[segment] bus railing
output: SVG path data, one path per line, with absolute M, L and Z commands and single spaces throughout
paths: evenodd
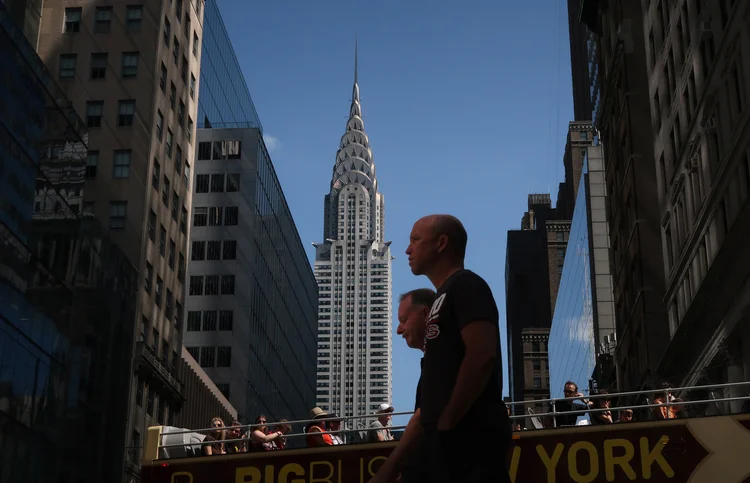
M 582 397 L 554 398 L 529 401 L 509 402 L 505 404 L 511 409 L 518 406 L 539 405 L 547 403 L 552 410 L 544 413 L 534 413 L 530 410 L 530 414 L 511 415 L 510 420 L 516 420 L 551 417 L 553 427 L 557 427 L 556 417 L 566 415 L 583 415 L 597 413 L 660 408 L 677 406 L 682 407 L 729 402 L 750 400 L 750 395 L 693 400 L 688 399 L 673 403 L 670 396 L 676 394 L 682 395 L 698 391 L 725 389 L 750 386 L 750 381 L 673 388 L 667 387 L 656 389 L 587 395 Z M 375 413 L 365 415 L 333 417 L 326 417 L 267 423 L 258 423 L 218 428 L 218 431 L 230 432 L 238 429 L 245 437 L 215 441 L 196 440 L 188 443 L 184 442 L 163 445 L 163 438 L 167 436 L 186 435 L 204 435 L 216 432 L 217 428 L 183 429 L 165 431 L 163 425 L 149 428 L 144 455 L 147 460 L 159 459 L 164 449 L 192 446 L 200 447 L 218 443 L 247 443 L 250 439 L 249 435 L 254 429 L 264 426 L 270 428 L 285 425 L 305 425 L 315 422 L 341 421 L 343 430 L 315 432 L 315 436 L 326 434 L 333 435 L 345 435 L 374 432 L 385 429 L 392 430 L 405 429 L 405 425 L 381 427 L 350 427 L 345 423 L 368 419 L 376 419 L 384 414 Z M 559 402 L 581 400 L 586 402 L 598 399 L 608 399 L 613 401 L 619 398 L 638 396 L 655 396 L 663 396 L 664 403 L 655 404 L 648 401 L 644 404 L 631 404 L 599 408 L 590 407 L 585 409 L 566 411 L 557 411 L 556 406 Z M 283 438 L 297 438 L 311 436 L 304 431 L 283 434 Z M 414 412 L 392 412 L 388 416 L 411 416 Z

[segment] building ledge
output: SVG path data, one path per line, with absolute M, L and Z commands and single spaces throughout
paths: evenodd
M 147 346 L 144 342 L 141 341 L 136 343 L 134 363 L 134 367 L 140 376 L 152 384 L 156 383 L 162 386 L 173 405 L 181 406 L 185 399 L 182 393 L 182 385 L 177 378 L 172 375 L 164 364 L 156 357 L 151 348 Z

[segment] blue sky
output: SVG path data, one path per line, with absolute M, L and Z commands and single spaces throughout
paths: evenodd
M 359 38 L 359 80 L 365 124 L 371 143 L 381 190 L 386 198 L 386 238 L 392 241 L 394 302 L 399 293 L 430 284 L 426 278 L 411 275 L 404 253 L 413 221 L 428 213 L 449 213 L 460 217 L 470 234 L 466 266 L 486 278 L 493 290 L 501 315 L 501 332 L 505 335 L 504 267 L 507 230 L 519 228 L 529 192 L 557 192 L 557 183 L 564 178 L 562 159 L 568 123 L 573 117 L 566 5 L 562 0 L 488 1 L 449 2 L 442 0 L 423 0 L 366 2 L 330 0 L 315 2 L 297 0 L 267 1 L 217 0 L 264 127 L 275 166 L 303 242 L 312 261 L 312 241 L 322 241 L 323 196 L 327 193 L 335 155 L 347 118 L 353 79 L 354 34 Z M 393 403 L 397 410 L 411 410 L 419 371 L 419 353 L 408 349 L 394 331 Z

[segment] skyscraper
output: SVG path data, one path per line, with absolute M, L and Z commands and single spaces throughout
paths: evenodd
M 385 240 L 385 218 L 384 197 L 379 191 L 369 139 L 364 129 L 357 74 L 357 55 L 355 49 L 355 70 L 350 113 L 335 161 L 329 193 L 325 197 L 324 220 L 324 242 L 316 245 L 315 276 L 319 286 L 317 402 L 321 408 L 346 416 L 371 414 L 378 405 L 391 400 L 391 356 L 392 346 L 390 319 L 392 306 L 391 291 L 391 263 L 390 242 Z

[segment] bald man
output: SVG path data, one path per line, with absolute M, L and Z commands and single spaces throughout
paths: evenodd
M 413 227 L 406 252 L 413 275 L 426 275 L 437 290 L 437 297 L 427 317 L 420 389 L 421 394 L 420 421 L 423 448 L 430 481 L 455 483 L 510 482 L 506 461 L 511 435 L 507 409 L 502 398 L 502 380 L 498 309 L 490 288 L 480 276 L 463 268 L 468 235 L 460 221 L 451 215 L 432 215 L 418 220 Z

